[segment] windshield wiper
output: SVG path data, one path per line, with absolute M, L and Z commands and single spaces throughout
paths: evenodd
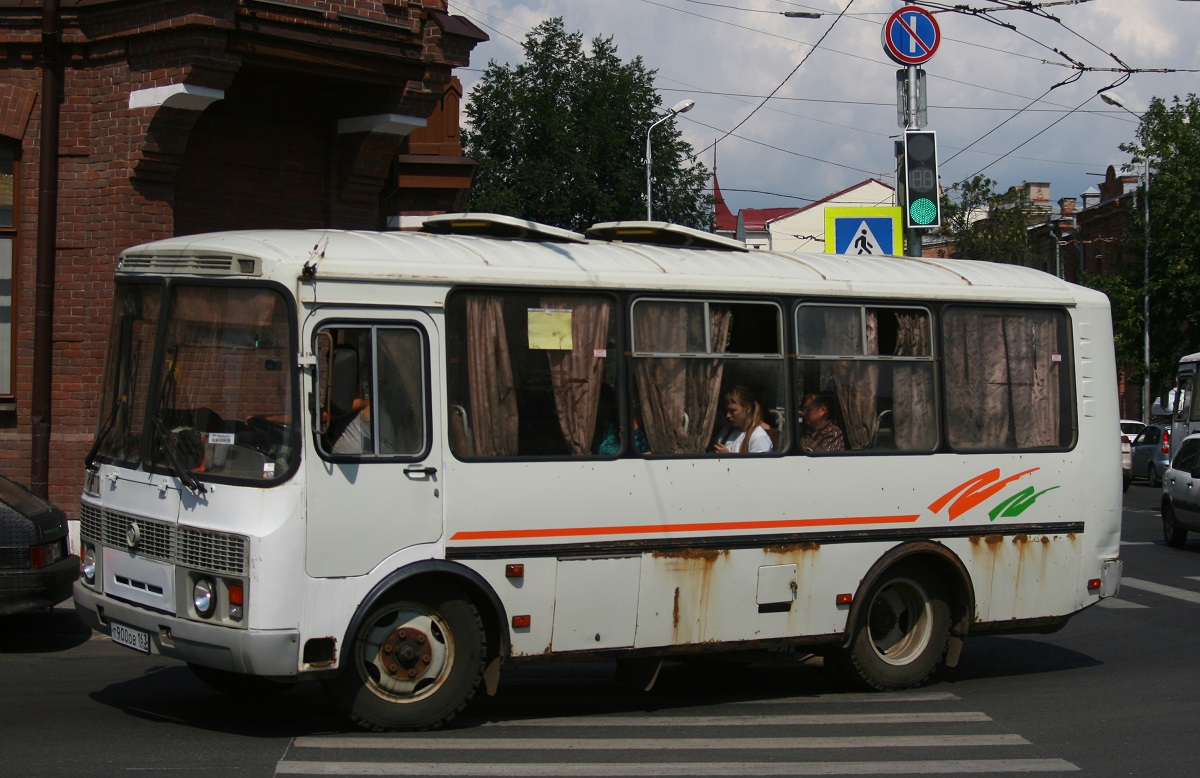
M 182 460 L 178 447 L 178 440 L 177 435 L 182 429 L 167 430 L 160 416 L 156 414 L 153 420 L 161 446 L 167 457 L 166 466 L 185 486 L 198 495 L 206 494 L 207 490 L 205 486 L 195 478 L 190 469 L 182 464 Z

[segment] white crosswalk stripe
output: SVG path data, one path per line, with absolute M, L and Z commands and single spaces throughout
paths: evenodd
M 756 776 L 890 775 L 963 774 L 1021 772 L 1062 772 L 1079 770 L 1075 765 L 1060 759 L 1015 759 L 1011 760 L 939 760 L 852 762 L 723 763 L 592 764 L 533 763 L 487 764 L 439 763 L 326 763 L 300 762 L 286 763 L 276 774 L 283 775 L 440 776 L 582 776 L 602 778 L 609 776 L 746 776 L 749 769 Z
M 1020 734 L 996 732 L 986 712 L 956 710 L 957 695 L 944 691 L 922 690 L 889 694 L 830 694 L 727 702 L 698 708 L 714 715 L 663 712 L 568 715 L 544 718 L 500 718 L 436 734 L 298 736 L 276 768 L 276 775 L 440 776 L 505 776 L 587 778 L 594 776 L 771 776 L 1065 773 L 1079 770 L 1072 762 L 1027 753 L 1034 745 Z M 812 712 L 763 714 L 763 704 L 778 710 L 790 705 Z M 851 708 L 866 704 L 884 709 L 865 713 Z M 734 761 L 719 752 L 736 753 Z M 668 727 L 678 736 L 665 736 Z M 896 758 L 911 753 L 914 759 Z
M 1182 589 L 1154 582 L 1122 576 L 1121 586 L 1154 593 L 1170 597 L 1191 603 L 1200 604 L 1200 592 Z

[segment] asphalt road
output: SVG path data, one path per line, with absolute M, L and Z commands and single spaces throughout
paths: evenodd
M 1107 776 L 1194 775 L 1193 723 L 1200 718 L 1200 675 L 1194 666 L 1200 645 L 1200 535 L 1179 551 L 1162 544 L 1156 491 L 1136 482 L 1127 493 L 1123 537 L 1124 583 L 1119 597 L 1079 614 L 1060 633 L 1045 635 L 969 639 L 958 667 L 923 689 L 895 695 L 846 694 L 827 678 L 818 660 L 787 654 L 765 655 L 752 664 L 712 662 L 668 666 L 651 694 L 629 691 L 615 684 L 611 664 L 565 664 L 505 671 L 500 696 L 478 700 L 447 730 L 429 734 L 369 735 L 356 731 L 336 714 L 315 684 L 302 684 L 273 699 L 238 703 L 209 691 L 179 662 L 137 654 L 89 633 L 67 608 L 0 621 L 0 773 L 15 775 L 474 775 L 485 776 L 1006 774 L 1021 772 Z

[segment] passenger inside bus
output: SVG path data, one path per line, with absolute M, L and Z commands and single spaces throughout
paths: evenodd
M 614 456 L 620 453 L 622 443 L 627 434 L 627 430 L 621 426 L 615 399 L 615 392 L 610 384 L 602 384 L 600 391 L 597 416 L 596 447 L 594 453 L 605 456 Z M 644 454 L 650 451 L 649 443 L 646 435 L 639 405 L 635 404 L 632 415 L 632 434 L 631 441 L 632 447 L 637 453 Z
M 751 390 L 744 386 L 736 386 L 726 392 L 724 399 L 726 404 L 726 423 L 718 435 L 712 447 L 713 451 L 720 454 L 739 453 L 770 453 L 773 449 L 773 442 L 765 424 L 762 406 L 755 398 Z
M 333 349 L 332 353 L 329 384 L 327 388 L 328 404 L 328 426 L 327 439 L 330 453 L 339 455 L 362 454 L 372 450 L 370 401 L 359 385 L 360 368 L 358 349 L 342 345 Z
M 332 444 L 331 452 L 336 455 L 348 455 L 368 453 L 372 451 L 371 409 L 369 400 L 360 397 L 353 399 L 350 412 L 334 423 L 331 428 L 330 437 Z
M 804 424 L 804 431 L 799 440 L 801 448 L 807 452 L 821 452 L 846 450 L 845 434 L 834 418 L 834 401 L 832 396 L 826 393 L 812 393 L 804 394 L 801 405 L 801 417 Z

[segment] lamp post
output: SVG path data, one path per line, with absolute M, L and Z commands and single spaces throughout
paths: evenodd
M 646 131 L 646 221 L 652 221 L 652 186 L 651 163 L 652 156 L 651 141 L 651 132 L 655 127 L 679 114 L 685 113 L 695 107 L 695 100 L 685 99 L 668 109 L 667 114 L 651 124 Z
M 1144 161 L 1144 189 L 1143 193 L 1144 213 L 1144 276 L 1143 280 L 1144 326 L 1144 370 L 1145 374 L 1143 389 L 1143 421 L 1148 424 L 1151 420 L 1152 401 L 1150 395 L 1151 391 L 1150 310 L 1150 212 L 1149 203 L 1150 171 L 1149 152 L 1147 148 Z M 1121 108 L 1139 119 L 1143 119 L 1142 115 L 1130 109 L 1115 95 L 1105 92 L 1099 95 L 1105 103 Z

